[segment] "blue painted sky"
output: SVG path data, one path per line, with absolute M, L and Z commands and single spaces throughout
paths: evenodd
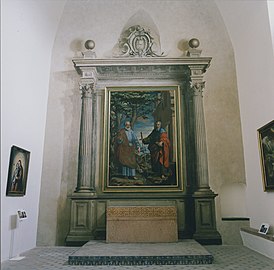
M 142 146 L 143 146 L 141 140 L 141 131 L 143 134 L 143 138 L 147 137 L 150 134 L 154 127 L 154 119 L 152 115 L 151 114 L 146 116 L 148 116 L 148 118 L 146 119 L 139 119 L 135 122 L 134 127 L 134 131 L 138 138 L 141 145 Z M 149 152 L 148 148 L 147 150 L 147 145 L 145 145 L 145 152 Z

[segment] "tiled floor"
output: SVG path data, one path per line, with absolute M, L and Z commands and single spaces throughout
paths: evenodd
M 177 270 L 181 269 L 196 270 L 219 269 L 224 270 L 237 270 L 235 269 L 244 270 L 274 270 L 274 261 L 243 246 L 226 246 L 224 245 L 220 246 L 204 246 L 214 257 L 214 262 L 210 265 L 166 265 L 158 266 L 160 265 L 142 266 L 76 266 L 68 265 L 68 256 L 77 250 L 79 248 L 73 247 L 38 247 L 20 255 L 26 257 L 20 261 L 7 261 L 2 263 L 1 268 L 3 270 L 84 270 L 88 269 L 105 270 L 113 270 L 117 269 L 124 270 L 139 270 L 143 269 L 152 270 L 158 269 L 167 270 Z

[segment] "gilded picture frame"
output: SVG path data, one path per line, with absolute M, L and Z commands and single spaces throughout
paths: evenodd
M 274 189 L 274 120 L 273 120 L 257 130 L 258 134 L 259 148 L 260 151 L 261 165 L 263 184 L 264 191 L 273 191 Z
M 131 86 L 127 87 L 105 87 L 105 122 L 103 148 L 103 192 L 153 192 L 176 191 L 182 191 L 183 187 L 183 172 L 182 157 L 183 153 L 182 140 L 182 125 L 180 91 L 179 86 L 145 86 L 135 87 Z
M 13 145 L 11 148 L 9 166 L 7 184 L 6 192 L 6 196 L 24 196 L 26 193 L 26 189 L 28 173 L 29 164 L 30 156 L 30 152 L 17 146 Z

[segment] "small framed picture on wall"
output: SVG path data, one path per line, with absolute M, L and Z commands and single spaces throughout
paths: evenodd
M 261 225 L 259 231 L 260 234 L 262 234 L 266 235 L 268 231 L 270 226 L 269 225 L 269 224 L 264 223 L 262 224 Z
M 26 190 L 28 171 L 30 156 L 30 152 L 26 150 L 16 146 L 12 146 L 11 148 L 9 166 L 7 184 L 6 192 L 6 196 L 23 196 L 26 194 Z
M 18 210 L 17 213 L 19 220 L 22 220 L 27 218 L 27 214 L 25 210 L 21 209 L 22 210 Z

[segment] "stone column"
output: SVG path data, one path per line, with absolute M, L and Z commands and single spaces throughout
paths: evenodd
M 190 66 L 191 75 L 190 78 L 190 95 L 192 96 L 193 108 L 193 121 L 195 153 L 196 172 L 197 188 L 196 192 L 208 192 L 212 193 L 209 186 L 208 165 L 207 152 L 206 137 L 205 124 L 203 102 L 203 90 L 205 86 L 205 82 L 203 80 L 203 66 Z
M 194 200 L 195 216 L 195 228 L 194 239 L 203 244 L 221 244 L 222 240 L 220 235 L 216 229 L 216 224 L 215 203 L 214 199 L 217 195 L 210 188 L 209 183 L 208 164 L 207 151 L 206 134 L 203 101 L 203 90 L 205 86 L 205 82 L 203 80 L 203 74 L 207 66 L 203 65 L 189 65 L 190 73 L 190 80 L 189 93 L 192 103 L 192 110 L 193 128 L 194 150 L 195 174 L 194 179 L 196 179 L 194 194 L 192 196 Z
M 78 169 L 78 176 L 77 183 L 76 192 L 90 192 L 95 191 L 95 186 L 92 170 L 93 170 L 92 165 L 93 138 L 93 103 L 95 84 L 95 78 L 83 78 L 80 82 L 80 89 L 82 93 L 82 106 L 81 113 L 80 136 L 79 148 Z

